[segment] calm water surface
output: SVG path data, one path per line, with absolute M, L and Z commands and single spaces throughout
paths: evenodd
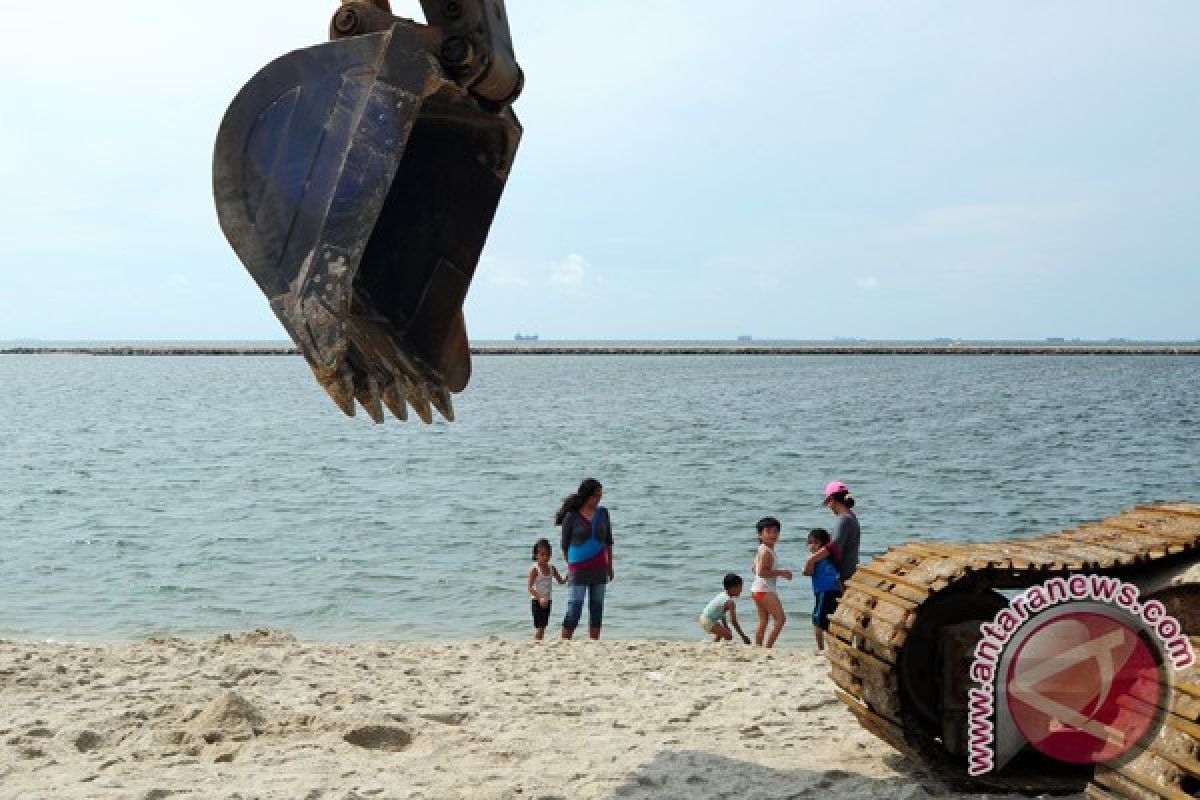
M 748 573 L 757 517 L 773 513 L 785 522 L 779 557 L 786 566 L 800 566 L 804 530 L 833 520 L 819 505 L 821 487 L 832 477 L 848 482 L 858 497 L 865 556 L 914 538 L 976 541 L 1049 532 L 1150 500 L 1200 500 L 1200 359 L 1184 357 L 477 356 L 471 387 L 457 399 L 459 422 L 429 426 L 344 418 L 319 389 L 298 357 L 169 357 L 0 356 L 0 637 L 126 640 L 155 634 L 200 635 L 259 626 L 285 628 L 302 637 L 416 639 L 527 635 L 531 627 L 524 582 L 533 540 L 558 537 L 550 519 L 561 498 L 585 476 L 599 477 L 615 524 L 617 581 L 610 589 L 605 636 L 700 638 L 695 618 L 727 570 Z M 809 641 L 807 578 L 782 589 L 790 617 L 783 644 Z M 566 609 L 560 588 L 551 625 Z M 742 617 L 753 624 L 753 606 L 746 600 Z

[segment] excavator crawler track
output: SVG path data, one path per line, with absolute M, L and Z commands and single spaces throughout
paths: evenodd
M 1174 673 L 1158 731 L 1136 756 L 1092 771 L 1046 760 L 1015 770 L 1006 769 L 973 778 L 967 775 L 966 758 L 946 745 L 956 715 L 965 719 L 966 708 L 945 700 L 956 693 L 965 697 L 967 665 L 940 673 L 944 642 L 957 635 L 968 639 L 1007 602 L 1000 591 L 1025 589 L 1055 577 L 1079 573 L 1113 575 L 1140 587 L 1143 598 L 1160 597 L 1170 613 L 1180 620 L 1196 651 L 1200 651 L 1200 504 L 1166 504 L 1137 507 L 1110 518 L 1057 533 L 1024 540 L 982 544 L 910 543 L 893 548 L 858 570 L 849 582 L 829 628 L 829 657 L 836 693 L 865 728 L 954 785 L 1007 791 L 1048 792 L 1085 790 L 1088 798 L 1200 798 L 1200 667 Z M 961 675 L 961 686 L 947 688 L 938 674 Z M 1169 582 L 1149 576 L 1175 575 Z

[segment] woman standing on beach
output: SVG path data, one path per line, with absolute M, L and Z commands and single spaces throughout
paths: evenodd
M 600 634 L 607 583 L 614 578 L 612 552 L 613 540 L 610 518 L 607 509 L 598 505 L 603 493 L 601 484 L 593 478 L 583 480 L 576 492 L 566 497 L 555 517 L 555 524 L 561 525 L 561 547 L 568 566 L 568 604 L 562 630 L 562 639 L 571 639 L 581 616 L 585 597 L 588 603 L 589 638 L 598 639 Z
M 839 569 L 842 583 L 847 582 L 856 570 L 859 562 L 860 528 L 856 515 L 852 511 L 855 501 L 846 485 L 836 480 L 826 484 L 824 505 L 838 518 L 832 536 L 832 541 L 839 555 Z

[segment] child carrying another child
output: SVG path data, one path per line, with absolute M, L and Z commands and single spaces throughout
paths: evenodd
M 705 632 L 714 635 L 714 642 L 733 640 L 730 625 L 739 635 L 746 645 L 751 641 L 741 628 L 736 615 L 736 598 L 742 593 L 743 581 L 737 574 L 729 573 L 723 579 L 724 591 L 718 594 L 706 605 L 699 618 L 700 623 Z M 727 612 L 730 617 L 727 625 L 725 618 Z
M 532 599 L 531 606 L 535 630 L 535 639 L 542 641 L 551 611 L 551 594 L 554 581 L 563 584 L 566 580 L 550 562 L 552 555 L 551 545 L 547 539 L 541 538 L 534 544 L 532 553 L 535 563 L 528 575 L 527 587 Z
M 805 565 L 804 574 L 812 577 L 812 587 L 815 599 L 812 619 L 818 652 L 824 652 L 824 633 L 829 629 L 829 617 L 836 609 L 841 590 L 838 553 L 836 545 L 832 543 L 830 533 L 824 529 L 816 528 L 810 530 L 807 539 L 807 546 L 811 554 Z

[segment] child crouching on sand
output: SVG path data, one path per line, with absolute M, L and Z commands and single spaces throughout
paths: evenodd
M 736 598 L 742 593 L 743 581 L 738 575 L 730 573 L 725 576 L 723 581 L 724 591 L 718 594 L 706 605 L 699 618 L 700 623 L 705 632 L 714 635 L 714 642 L 733 640 L 730 625 L 747 645 L 751 641 L 741 628 L 736 615 Z M 727 613 L 729 617 L 728 625 L 725 619 Z
M 807 546 L 811 554 L 805 565 L 804 574 L 812 577 L 812 587 L 815 599 L 812 619 L 818 652 L 824 651 L 824 633 L 829 629 L 829 617 L 836 609 L 841 590 L 837 550 L 828 531 L 820 528 L 811 529 L 807 538 Z
M 554 581 L 562 585 L 566 581 L 554 565 L 549 564 L 552 554 L 551 545 L 547 539 L 541 538 L 534 544 L 532 553 L 535 563 L 528 575 L 527 587 L 532 599 L 531 606 L 535 630 L 535 640 L 543 640 L 551 609 L 551 594 Z

